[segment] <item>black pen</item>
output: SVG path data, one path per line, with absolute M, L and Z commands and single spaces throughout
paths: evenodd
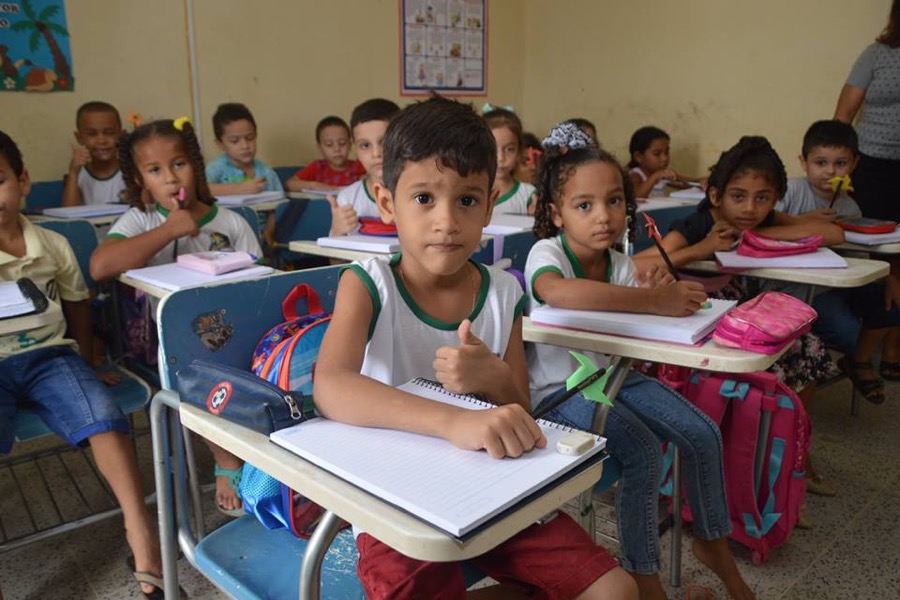
M 607 368 L 600 368 L 592 374 L 587 377 L 575 386 L 552 400 L 539 411 L 534 414 L 533 418 L 537 420 L 543 417 L 567 400 L 596 382 L 606 373 Z

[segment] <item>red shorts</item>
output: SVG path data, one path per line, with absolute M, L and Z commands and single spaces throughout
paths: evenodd
M 560 599 L 574 598 L 607 572 L 618 566 L 618 562 L 604 549 L 596 545 L 586 531 L 567 515 L 562 514 L 545 524 L 535 524 L 485 554 L 469 560 L 472 565 L 499 582 L 524 590 L 535 598 Z M 368 599 L 456 599 L 465 597 L 465 587 L 459 564 L 454 562 L 426 562 L 407 557 L 364 532 L 356 539 L 359 552 L 358 572 Z

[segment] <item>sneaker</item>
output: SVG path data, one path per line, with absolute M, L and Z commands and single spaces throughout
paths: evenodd
M 820 496 L 831 497 L 835 496 L 837 492 L 833 485 L 826 481 L 820 474 L 817 473 L 806 479 L 808 492 Z

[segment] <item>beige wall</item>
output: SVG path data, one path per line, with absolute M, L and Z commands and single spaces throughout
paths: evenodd
M 194 0 L 203 143 L 207 159 L 216 155 L 210 118 L 219 102 L 243 101 L 253 110 L 260 132 L 259 157 L 273 165 L 302 164 L 317 157 L 313 127 L 321 117 L 334 113 L 348 120 L 353 106 L 368 97 L 382 96 L 403 103 L 399 93 L 398 0 L 283 0 L 251 3 L 244 0 Z M 124 114 L 135 108 L 147 118 L 175 116 L 192 113 L 184 2 L 180 0 L 69 0 L 66 4 L 76 82 L 75 93 L 0 93 L 0 127 L 10 133 L 21 147 L 34 180 L 59 179 L 67 169 L 75 109 L 84 101 L 100 98 L 114 103 Z M 521 105 L 524 95 L 524 58 L 520 44 L 525 23 L 519 0 L 490 0 L 489 92 L 492 100 Z M 472 99 L 479 107 L 485 98 Z
M 594 119 L 602 145 L 627 162 L 628 139 L 636 128 L 654 123 L 672 135 L 673 167 L 688 174 L 701 172 L 744 134 L 767 135 L 786 163 L 789 174 L 799 174 L 796 158 L 804 131 L 813 120 L 832 117 L 838 93 L 856 57 L 884 27 L 891 0 L 761 0 L 738 2 L 734 0 L 630 0 L 624 1 L 562 0 L 555 2 L 528 0 L 526 7 L 525 103 L 522 111 L 526 126 L 542 133 L 559 120 L 576 115 Z
M 884 25 L 890 0 L 857 0 L 850 4 L 836 0 L 761 0 L 751 3 L 728 0 L 637 0 L 616 2 L 592 0 L 490 0 L 489 96 L 492 102 L 515 105 L 528 128 L 542 134 L 557 121 L 577 114 L 596 120 L 604 145 L 626 159 L 627 141 L 635 128 L 653 122 L 673 135 L 674 167 L 687 172 L 699 172 L 743 134 L 760 133 L 770 137 L 794 174 L 800 137 L 812 119 L 831 117 L 837 94 L 856 56 Z M 260 130 L 260 158 L 274 165 L 303 163 L 316 157 L 313 129 L 317 119 L 332 112 L 348 118 L 351 107 L 366 97 L 383 96 L 399 101 L 398 0 L 272 0 L 258 4 L 239 0 L 194 0 L 201 95 L 201 120 L 207 157 L 214 156 L 210 118 L 219 101 L 244 100 L 256 114 Z M 34 179 L 57 179 L 66 171 L 75 109 L 83 101 L 106 98 L 126 113 L 135 108 L 148 117 L 190 114 L 191 106 L 184 0 L 68 0 L 67 9 L 76 82 L 75 93 L 0 93 L 0 126 L 20 143 Z

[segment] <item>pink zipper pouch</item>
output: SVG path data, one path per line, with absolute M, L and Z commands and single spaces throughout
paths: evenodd
M 809 330 L 817 317 L 816 311 L 805 303 L 789 295 L 779 292 L 770 291 L 761 294 L 727 311 L 717 324 L 713 334 L 713 340 L 722 345 L 765 354 L 775 354 Z
M 822 242 L 822 235 L 809 236 L 793 241 L 778 240 L 749 231 L 743 233 L 740 243 L 737 248 L 738 255 L 760 258 L 768 258 L 815 252 L 820 246 Z

